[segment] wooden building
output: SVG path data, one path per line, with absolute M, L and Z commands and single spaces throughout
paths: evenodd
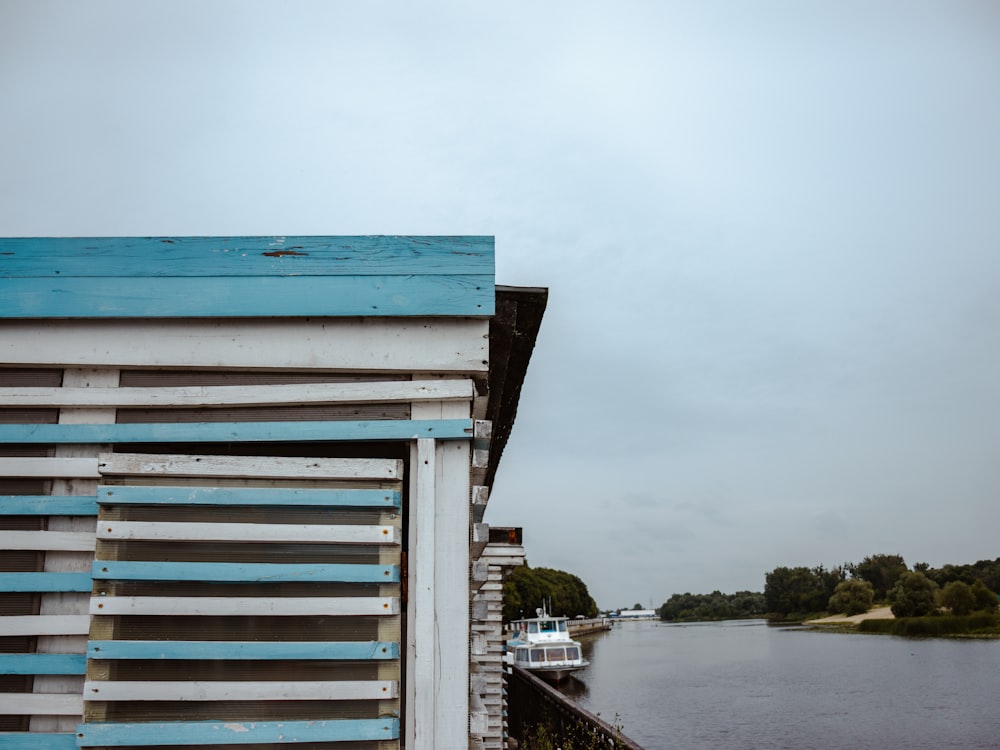
M 519 538 L 492 539 L 482 519 L 545 306 L 546 290 L 496 287 L 491 237 L 244 237 L 202 238 L 0 239 L 0 747 L 9 750 L 203 746 L 426 749 L 501 748 L 504 743 L 498 648 L 497 563 L 524 557 Z

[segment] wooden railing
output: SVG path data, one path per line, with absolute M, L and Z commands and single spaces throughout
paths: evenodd
M 620 728 L 610 724 L 580 707 L 542 680 L 517 666 L 511 666 L 505 676 L 508 695 L 508 724 L 510 736 L 518 741 L 518 746 L 523 750 L 552 750 L 569 747 L 581 750 L 643 750 L 640 746 L 623 735 Z

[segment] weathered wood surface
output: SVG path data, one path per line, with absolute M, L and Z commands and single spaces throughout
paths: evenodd
M 171 562 L 120 561 L 98 560 L 93 564 L 93 578 L 99 580 L 249 582 L 290 582 L 303 581 L 359 583 L 398 583 L 400 579 L 399 567 L 390 565 L 293 563 Z
M 0 654 L 0 674 L 35 675 L 49 674 L 54 675 L 85 674 L 86 658 L 81 654 L 26 653 L 24 654 Z
M 97 499 L 93 497 L 95 509 L 98 503 L 105 505 L 169 505 L 202 506 L 312 506 L 333 508 L 368 507 L 399 508 L 401 500 L 401 491 L 385 489 L 314 489 L 195 487 L 159 487 L 114 486 L 99 488 Z M 0 510 L 4 507 L 0 496 Z
M 55 694 L 33 693 L 26 694 L 8 693 L 3 693 L 3 698 L 0 702 L 0 715 L 81 715 L 83 710 L 83 696 L 72 694 Z
M 96 548 L 94 534 L 85 532 L 45 531 L 22 531 L 0 530 L 0 549 L 9 550 L 44 550 L 67 551 L 92 551 Z
M 89 573 L 59 572 L 1 572 L 0 577 L 0 592 L 89 592 L 91 588 L 91 581 Z
M 0 636 L 84 635 L 89 632 L 90 615 L 9 615 L 0 617 Z
M 335 480 L 358 480 L 365 479 L 392 480 L 401 478 L 403 470 L 402 462 L 394 459 L 321 459 L 298 457 L 254 457 L 250 461 L 246 457 L 205 455 L 104 453 L 99 456 L 101 473 L 105 475 L 145 475 L 149 474 L 188 477 Z M 121 493 L 145 492 L 147 488 L 102 488 L 101 496 L 111 496 L 112 492 Z
M 60 277 L 178 277 L 398 275 L 492 275 L 494 268 L 494 238 L 490 236 L 241 236 L 237 237 L 178 237 L 0 238 L 0 278 Z
M 43 327 L 34 322 L 0 318 L 0 360 L 12 366 L 172 367 L 285 370 L 290 369 L 420 373 L 481 374 L 488 370 L 489 320 L 466 318 L 360 318 L 279 319 L 119 320 L 47 320 Z
M 396 527 L 384 525 L 317 525 L 295 524 L 151 522 L 137 521 L 102 521 L 97 526 L 97 538 L 111 540 L 203 541 L 282 542 L 304 544 L 350 543 L 355 544 L 391 544 L 398 543 Z M 5 532 L 26 534 L 46 532 Z M 4 532 L 0 532 L 1 542 Z
M 467 379 L 449 380 L 318 383 L 281 385 L 97 388 L 49 387 L 27 388 L 0 388 L 0 403 L 7 407 L 70 407 L 163 408 L 186 407 L 281 406 L 307 404 L 315 405 L 345 403 L 359 404 L 473 399 L 473 383 Z
M 212 701 L 293 700 L 380 700 L 398 696 L 398 684 L 394 681 L 228 681 L 101 681 L 87 680 L 84 685 L 83 695 L 87 701 Z
M 0 746 L 5 750 L 78 750 L 75 733 L 58 733 L 46 732 L 32 733 L 0 732 Z
M 411 440 L 425 437 L 439 439 L 470 439 L 472 429 L 472 420 L 401 420 L 264 422 L 88 424 L 0 424 L 0 443 L 26 444 L 200 442 L 247 442 L 397 440 Z
M 39 496 L 21 495 L 0 495 L 0 515 L 33 515 L 96 516 L 98 512 L 98 505 L 96 496 L 65 496 L 43 495 Z
M 350 660 L 354 661 L 393 660 L 399 657 L 399 643 L 373 641 L 343 642 L 306 641 L 298 642 L 250 641 L 109 641 L 89 641 L 87 657 L 91 659 L 120 660 L 137 659 L 176 660 L 218 659 L 233 660 Z
M 355 276 L 233 277 L 224 279 L 191 277 L 129 278 L 124 293 L 121 279 L 108 277 L 88 278 L 20 278 L 9 282 L 0 300 L 0 318 L 219 318 L 261 317 L 490 316 L 494 313 L 493 276 L 411 276 Z
M 14 478 L 72 479 L 79 478 L 91 478 L 95 479 L 100 477 L 96 458 L 62 458 L 32 457 L 0 457 L 0 476 Z
M 109 596 L 91 598 L 90 613 L 94 615 L 180 615 L 241 616 L 246 615 L 303 616 L 320 615 L 343 616 L 394 615 L 399 613 L 399 602 L 397 598 L 387 597 L 253 597 L 241 598 L 219 597 L 160 597 Z
M 224 722 L 220 721 L 188 722 L 99 723 L 82 725 L 78 728 L 77 742 L 80 747 L 116 747 L 127 746 L 243 744 L 325 742 L 346 741 L 375 741 L 396 739 L 399 734 L 399 718 L 386 717 L 377 719 L 348 719 L 324 721 L 284 721 Z

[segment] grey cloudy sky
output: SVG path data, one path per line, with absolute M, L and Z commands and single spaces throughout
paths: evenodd
M 883 551 L 936 565 L 998 557 L 1000 401 L 1000 6 L 991 0 L 676 2 L 59 2 L 6 0 L 0 4 L 0 235 L 495 234 L 498 283 L 550 287 L 550 304 L 486 520 L 497 525 L 522 525 L 530 563 L 580 574 L 601 606 L 660 605 L 672 592 L 762 590 L 765 573 L 779 565 L 834 565 Z

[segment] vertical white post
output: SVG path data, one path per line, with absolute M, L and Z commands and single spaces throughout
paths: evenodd
M 434 577 L 436 544 L 435 511 L 436 452 L 434 439 L 418 439 L 411 451 L 411 488 L 409 504 L 409 595 L 407 615 L 406 727 L 405 732 L 406 748 L 436 748 L 436 687 L 437 683 L 435 649 Z

